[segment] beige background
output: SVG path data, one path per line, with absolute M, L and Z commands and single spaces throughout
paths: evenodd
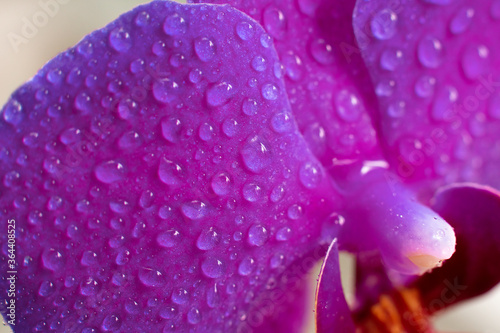
M 24 18 L 32 21 L 33 17 L 42 10 L 39 0 L 0 0 L 0 105 L 4 104 L 13 90 L 34 75 L 39 68 L 58 53 L 77 43 L 83 36 L 93 30 L 101 27 L 115 18 L 120 14 L 134 7 L 139 4 L 149 2 L 144 0 L 58 0 L 67 3 L 61 4 L 53 17 L 49 18 L 46 24 L 38 29 L 37 33 L 24 44 L 20 44 L 17 51 L 8 40 L 9 33 L 21 34 Z M 476 332 L 493 333 L 500 332 L 500 289 L 498 286 L 495 291 L 486 296 L 471 303 L 462 305 L 443 315 L 437 321 L 438 329 L 449 332 Z M 344 271 L 348 274 L 350 270 L 349 258 L 345 256 Z M 312 287 L 318 274 L 314 271 L 311 275 Z M 0 333 L 10 332 L 9 328 L 0 326 Z M 314 331 L 311 325 L 305 330 L 309 333 Z M 348 275 L 345 280 L 349 279 Z

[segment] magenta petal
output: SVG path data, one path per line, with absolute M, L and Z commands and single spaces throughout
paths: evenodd
M 262 0 L 192 0 L 196 2 L 228 3 L 249 15 L 261 23 L 270 35 L 261 37 L 261 42 L 266 45 L 272 38 L 280 58 L 282 67 L 276 64 L 274 69 L 278 75 L 284 76 L 288 96 L 301 132 L 314 153 L 326 167 L 379 157 L 378 143 L 375 130 L 372 125 L 370 114 L 375 113 L 376 100 L 367 70 L 357 48 L 352 27 L 352 16 L 354 1 L 304 0 L 294 1 L 282 0 L 278 1 Z M 266 59 L 255 58 L 251 65 L 257 74 L 260 69 L 274 66 Z M 241 39 L 245 39 L 248 34 L 253 34 L 253 28 L 243 24 L 237 28 Z
M 278 60 L 273 48 L 260 45 L 264 30 L 254 21 L 228 6 L 186 5 L 156 1 L 125 14 L 110 25 L 84 38 L 78 45 L 53 59 L 30 81 L 16 91 L 2 111 L 0 121 L 0 228 L 7 231 L 7 221 L 16 221 L 16 330 L 157 332 L 168 331 L 222 332 L 255 329 L 275 319 L 288 303 L 279 301 L 283 295 L 290 296 L 286 279 L 282 279 L 292 264 L 300 264 L 318 247 L 323 222 L 339 203 L 324 170 L 307 148 L 295 124 L 282 81 L 273 73 Z M 252 24 L 254 34 L 246 40 L 239 38 L 237 27 L 243 23 Z M 2 271 L 7 272 L 7 233 L 1 232 Z M 268 67 L 258 72 L 252 69 L 253 58 L 265 57 Z M 272 311 L 260 312 L 265 300 L 273 301 Z M 1 297 L 6 297 L 7 280 L 0 280 Z M 298 278 L 308 273 L 303 269 L 294 273 Z
M 391 162 L 400 175 L 410 181 L 419 181 L 425 178 L 441 179 L 441 182 L 470 181 L 486 184 L 500 188 L 498 169 L 500 161 L 500 150 L 498 144 L 500 129 L 500 49 L 497 36 L 500 32 L 500 19 L 497 1 L 430 1 L 412 0 L 404 3 L 376 0 L 372 1 L 358 1 L 354 16 L 354 24 L 358 42 L 370 72 L 379 98 L 380 110 L 379 122 Z
M 454 227 L 457 237 L 457 246 L 456 253 L 439 268 L 421 277 L 416 284 L 421 293 L 423 302 L 430 312 L 435 312 L 456 303 L 485 293 L 500 282 L 500 267 L 497 262 L 500 255 L 500 193 L 490 188 L 471 184 L 463 184 L 448 187 L 438 192 L 433 200 L 433 208 Z
M 337 240 L 334 240 L 330 245 L 322 266 L 318 281 L 316 296 L 316 324 L 318 333 L 335 332 L 355 332 L 355 326 L 348 306 L 345 299 L 341 283 Z

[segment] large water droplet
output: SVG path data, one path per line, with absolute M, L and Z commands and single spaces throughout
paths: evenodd
M 417 96 L 421 97 L 422 98 L 426 98 L 431 97 L 434 93 L 435 86 L 436 82 L 436 80 L 433 76 L 423 75 L 416 81 L 414 89 Z
M 383 9 L 375 14 L 372 18 L 370 25 L 371 30 L 373 35 L 378 39 L 382 40 L 386 40 L 391 38 L 395 35 L 397 28 L 397 22 L 398 18 L 395 12 L 390 9 Z
M 65 265 L 65 261 L 64 257 L 62 253 L 52 248 L 49 249 L 43 252 L 42 257 L 42 261 L 44 266 L 48 269 L 53 271 L 57 271 L 61 270 L 64 266 Z
M 187 23 L 184 18 L 180 16 L 176 13 L 174 13 L 167 17 L 164 22 L 163 27 L 164 32 L 168 35 L 171 36 L 183 34 L 187 31 Z
M 111 45 L 116 51 L 124 53 L 125 52 L 129 50 L 132 46 L 132 39 L 129 33 L 122 27 L 119 27 L 114 29 L 110 32 L 109 39 Z
M 475 80 L 476 79 L 487 72 L 489 67 L 489 51 L 487 47 L 483 45 L 468 45 L 465 50 L 462 56 L 461 60 L 462 68 L 466 77 L 471 80 Z
M 172 161 L 163 158 L 160 162 L 158 173 L 160 180 L 164 183 L 171 186 L 177 185 L 181 184 L 181 179 L 180 181 L 182 169 L 179 165 Z
M 419 62 L 424 66 L 430 68 L 437 68 L 442 62 L 444 55 L 443 47 L 441 42 L 436 38 L 430 36 L 426 36 L 420 40 L 417 51 Z
M 159 245 L 166 248 L 171 248 L 175 246 L 180 243 L 181 239 L 181 235 L 179 231 L 174 229 L 172 229 L 162 233 L 157 236 L 156 240 Z
M 156 100 L 162 103 L 166 104 L 174 101 L 179 93 L 179 84 L 176 82 L 169 79 L 164 79 L 160 81 L 156 80 L 153 84 L 153 94 Z
M 447 120 L 452 114 L 455 110 L 455 104 L 458 98 L 458 92 L 456 88 L 452 86 L 446 86 L 439 90 L 435 97 L 433 105 L 431 111 L 431 116 L 434 120 L 441 121 Z
M 139 271 L 139 278 L 142 283 L 147 286 L 152 287 L 156 287 L 160 286 L 164 284 L 166 279 L 163 273 L 157 270 L 150 268 L 141 268 Z
M 87 93 L 83 92 L 76 96 L 74 104 L 76 109 L 80 111 L 81 111 L 82 114 L 87 114 L 91 112 L 93 108 L 92 101 L 90 97 Z
M 279 89 L 274 85 L 270 83 L 267 83 L 262 86 L 262 88 L 261 93 L 263 98 L 267 100 L 276 100 L 278 97 L 279 93 Z
M 110 184 L 117 181 L 122 180 L 125 175 L 125 171 L 122 164 L 115 161 L 109 161 L 104 163 L 97 166 L 94 172 L 97 179 L 102 182 L 106 184 Z
M 23 109 L 21 103 L 14 99 L 11 99 L 7 104 L 4 109 L 3 113 L 3 117 L 5 121 L 13 125 L 17 125 L 22 121 L 23 117 Z
M 323 39 L 317 39 L 311 43 L 310 50 L 311 48 L 311 53 L 313 57 L 319 64 L 326 65 L 332 64 L 335 60 L 333 51 L 333 47 L 329 44 Z
M 90 277 L 85 278 L 80 284 L 80 293 L 85 296 L 91 296 L 97 294 L 100 289 L 101 286 L 94 278 Z
M 271 120 L 271 125 L 274 131 L 281 134 L 289 132 L 293 129 L 294 123 L 290 115 L 287 111 L 282 111 L 284 112 L 279 112 L 274 115 Z
M 304 67 L 301 58 L 292 51 L 287 51 L 283 56 L 282 61 L 286 74 L 291 80 L 295 81 L 299 81 L 303 77 L 304 71 Z
M 287 241 L 291 236 L 291 229 L 288 227 L 281 227 L 276 234 L 276 240 L 281 241 Z
M 269 7 L 264 10 L 263 19 L 264 27 L 269 34 L 273 37 L 279 40 L 283 39 L 285 37 L 287 30 L 287 21 L 284 13 L 280 10 L 274 7 Z
M 197 200 L 193 200 L 182 205 L 181 210 L 185 217 L 186 217 L 192 220 L 197 220 L 202 218 L 206 215 L 207 211 L 207 207 L 205 203 L 202 202 Z
M 255 32 L 255 28 L 249 23 L 245 21 L 241 21 L 243 22 L 239 22 L 236 26 L 236 30 L 237 34 L 241 39 L 245 41 L 249 40 L 254 36 Z
M 402 63 L 403 58 L 403 54 L 401 50 L 397 49 L 388 49 L 384 51 L 383 51 L 380 58 L 380 64 L 381 68 L 389 71 L 393 71 L 399 67 Z
M 173 302 L 180 305 L 185 304 L 187 303 L 189 299 L 189 295 L 188 291 L 182 288 L 173 291 L 171 298 Z
M 250 257 L 245 257 L 239 265 L 238 268 L 238 273 L 243 276 L 246 276 L 252 273 L 255 268 L 256 264 L 254 259 Z
M 231 118 L 227 118 L 229 119 L 225 119 L 222 125 L 222 129 L 225 135 L 229 137 L 230 138 L 234 137 L 238 132 L 238 122 L 235 120 Z
M 224 275 L 226 268 L 225 264 L 220 260 L 216 258 L 212 257 L 209 257 L 202 263 L 201 267 L 203 272 L 207 277 L 212 278 L 218 278 Z
M 257 101 L 249 98 L 244 100 L 242 105 L 242 109 L 243 113 L 249 116 L 252 116 L 257 114 L 259 105 Z
M 230 83 L 226 82 L 222 82 L 209 88 L 206 93 L 207 103 L 211 106 L 215 107 L 223 105 L 227 103 L 235 93 L 233 87 Z
M 406 112 L 406 102 L 402 101 L 398 101 L 390 104 L 387 109 L 387 113 L 389 117 L 394 118 L 400 118 L 404 116 Z
M 306 188 L 311 189 L 316 188 L 321 182 L 323 177 L 320 165 L 316 162 L 306 162 L 300 167 L 299 174 L 299 178 L 301 182 Z
M 205 124 L 200 125 L 198 133 L 201 140 L 202 139 L 204 141 L 210 141 L 214 135 L 214 131 L 213 127 L 209 124 L 207 123 L 203 123 Z
M 214 308 L 218 306 L 220 302 L 220 296 L 218 291 L 217 284 L 215 283 L 213 288 L 209 288 L 207 292 L 207 304 L 210 308 Z
M 198 238 L 197 243 L 197 247 L 201 250 L 210 250 L 214 248 L 220 241 L 220 235 L 212 226 L 208 231 L 202 232 Z
M 214 58 L 214 57 L 216 53 L 216 46 L 214 42 L 208 38 L 206 37 L 199 37 L 194 40 L 194 45 L 195 51 L 199 59 L 204 62 L 207 62 Z
M 98 264 L 98 258 L 97 253 L 96 253 L 92 251 L 85 251 L 82 256 L 81 263 L 84 266 L 93 266 L 97 264 Z
M 248 183 L 243 186 L 242 191 L 243 196 L 247 201 L 251 202 L 255 202 L 259 200 L 262 194 L 262 190 L 261 187 L 256 184 L 252 183 Z
M 115 331 L 119 330 L 122 324 L 122 321 L 119 316 L 112 314 L 110 314 L 105 317 L 102 324 L 102 327 L 104 331 Z
M 258 135 L 257 135 L 248 139 L 245 145 L 241 152 L 242 157 L 245 165 L 249 170 L 256 173 L 260 173 L 262 171 L 270 165 L 272 161 L 272 155 L 271 151 L 266 147 L 270 146 Z
M 293 220 L 296 220 L 302 217 L 303 213 L 303 211 L 302 206 L 301 206 L 298 204 L 293 204 L 288 208 L 287 213 L 288 217 Z
M 275 269 L 281 266 L 284 262 L 284 255 L 283 255 L 279 253 L 276 253 L 271 257 L 270 262 L 270 267 L 274 269 Z
M 336 97 L 335 102 L 337 113 L 341 119 L 347 122 L 354 122 L 358 120 L 361 115 L 364 111 L 364 108 L 361 102 L 356 95 L 346 90 L 343 90 L 338 93 Z
M 466 31 L 469 27 L 472 22 L 475 12 L 473 8 L 463 7 L 456 12 L 451 21 L 449 26 L 450 30 L 453 34 L 460 34 Z
M 252 225 L 249 230 L 248 235 L 248 243 L 251 245 L 256 246 L 260 246 L 264 245 L 267 241 L 269 236 L 266 228 L 260 225 Z
M 201 314 L 199 310 L 195 308 L 193 308 L 188 312 L 187 317 L 189 323 L 194 325 L 199 323 L 201 320 Z
M 283 185 L 276 185 L 271 192 L 270 196 L 270 200 L 275 203 L 279 201 L 283 198 L 285 192 L 284 187 Z
M 255 56 L 252 61 L 252 68 L 257 71 L 259 72 L 263 72 L 267 67 L 267 64 L 265 58 L 260 55 L 256 56 Z
M 229 177 L 226 173 L 222 172 L 213 177 L 211 182 L 211 186 L 214 193 L 220 196 L 222 196 L 228 194 L 231 188 L 231 182 Z

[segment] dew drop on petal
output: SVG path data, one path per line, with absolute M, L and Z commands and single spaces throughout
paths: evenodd
M 264 27 L 269 34 L 274 38 L 280 40 L 284 38 L 287 31 L 287 21 L 285 15 L 282 11 L 275 7 L 268 7 L 264 10 L 263 17 L 263 23 Z
M 431 97 L 434 93 L 435 86 L 436 84 L 436 80 L 434 77 L 427 75 L 422 75 L 416 82 L 414 88 L 416 95 L 422 98 L 427 98 Z
M 323 177 L 321 169 L 317 162 L 306 162 L 300 167 L 299 174 L 299 178 L 303 186 L 309 189 L 316 188 L 321 182 Z
M 249 23 L 245 21 L 241 21 L 243 22 L 239 22 L 236 26 L 236 30 L 237 34 L 242 40 L 247 41 L 251 39 L 254 35 L 255 33 L 255 29 L 252 24 Z
M 295 220 L 296 220 L 302 217 L 303 213 L 303 210 L 301 206 L 297 204 L 294 204 L 290 206 L 287 211 L 287 215 L 290 219 Z
M 204 62 L 207 62 L 214 58 L 216 54 L 216 46 L 214 42 L 210 39 L 206 37 L 199 37 L 194 40 L 194 48 L 197 55 L 200 60 Z
M 290 132 L 293 128 L 294 124 L 292 119 L 288 112 L 285 111 L 281 112 L 275 113 L 271 120 L 271 125 L 273 129 L 276 133 L 281 133 L 279 134 Z
M 195 308 L 193 308 L 188 312 L 187 317 L 189 323 L 194 325 L 199 323 L 201 320 L 201 314 L 199 310 Z
M 281 241 L 286 241 L 290 239 L 292 231 L 291 232 L 291 228 L 287 227 L 281 227 L 276 234 L 276 240 Z
M 275 203 L 279 201 L 283 198 L 285 192 L 284 187 L 283 185 L 278 185 L 273 188 L 270 195 L 270 200 Z
M 483 45 L 468 45 L 462 55 L 461 62 L 462 68 L 466 77 L 471 80 L 475 80 L 482 75 L 488 70 L 489 64 L 489 51 L 487 47 Z
M 446 86 L 441 89 L 438 92 L 435 96 L 431 111 L 431 116 L 434 120 L 439 121 L 447 120 L 454 110 L 454 105 L 458 98 L 458 92 L 456 88 L 452 86 Z
M 182 288 L 173 291 L 171 298 L 173 302 L 180 305 L 185 304 L 189 301 L 189 295 L 188 291 Z
M 252 116 L 257 114 L 258 113 L 259 105 L 257 101 L 249 98 L 244 100 L 242 105 L 242 109 L 243 113 L 249 116 Z
M 252 225 L 249 230 L 248 233 L 248 243 L 251 245 L 256 246 L 260 246 L 264 245 L 267 241 L 269 236 L 266 228 L 260 225 Z
M 346 122 L 354 122 L 358 120 L 363 112 L 364 112 L 364 108 L 361 102 L 357 96 L 353 94 L 346 90 L 341 90 L 337 95 L 335 99 L 335 104 L 338 116 Z
M 238 273 L 243 276 L 246 276 L 250 274 L 254 271 L 256 264 L 254 259 L 250 257 L 245 257 L 241 262 L 238 267 Z
M 406 102 L 402 101 L 398 101 L 389 105 L 387 109 L 387 114 L 392 118 L 400 118 L 404 116 L 406 112 Z
M 399 67 L 402 63 L 403 59 L 403 54 L 401 50 L 395 49 L 387 49 L 382 52 L 380 59 L 380 64 L 381 68 L 386 70 L 389 71 L 393 71 Z
M 256 184 L 252 183 L 248 183 L 243 186 L 242 191 L 243 196 L 247 201 L 251 202 L 255 202 L 259 200 L 262 194 L 262 190 L 261 187 Z
M 11 99 L 7 104 L 4 109 L 3 113 L 3 117 L 6 122 L 11 124 L 13 125 L 17 125 L 22 121 L 23 117 L 23 110 L 22 106 L 17 100 Z
M 164 118 L 161 123 L 162 135 L 166 140 L 172 143 L 176 143 L 178 141 L 180 132 L 182 127 L 182 124 L 180 120 L 176 118 Z
M 220 234 L 212 227 L 207 231 L 205 231 L 201 233 L 197 240 L 197 245 L 198 249 L 206 251 L 206 250 L 210 250 L 214 248 L 220 241 Z
M 222 130 L 225 135 L 230 138 L 234 137 L 238 132 L 238 123 L 236 120 L 228 118 L 229 119 L 225 119 L 222 125 Z
M 224 263 L 220 260 L 216 258 L 212 257 L 208 257 L 208 258 L 204 260 L 201 266 L 203 272 L 207 277 L 212 278 L 218 278 L 224 275 L 226 268 Z
M 164 32 L 168 35 L 171 36 L 179 35 L 184 34 L 187 30 L 187 23 L 184 18 L 180 16 L 176 13 L 174 13 L 167 17 L 164 22 L 163 27 Z
M 278 88 L 274 85 L 270 83 L 267 83 L 262 86 L 262 91 L 261 89 L 262 96 L 264 99 L 272 101 L 272 100 L 276 100 L 278 97 L 279 92 Z
M 333 47 L 329 44 L 323 39 L 317 39 L 311 43 L 310 49 L 313 57 L 319 64 L 324 65 L 328 65 L 332 64 L 335 60 L 334 56 Z
M 251 63 L 253 69 L 259 72 L 263 72 L 267 67 L 267 64 L 265 58 L 259 55 L 254 57 Z
M 179 185 L 181 182 L 180 178 L 182 170 L 181 166 L 172 161 L 163 158 L 160 162 L 158 173 L 160 179 L 164 184 L 173 186 L 174 185 Z
M 272 161 L 272 155 L 271 151 L 266 147 L 270 146 L 258 135 L 257 135 L 247 140 L 247 141 L 241 152 L 242 157 L 245 165 L 249 170 L 255 173 L 259 173 L 269 166 Z
M 97 166 L 94 172 L 97 179 L 102 182 L 106 184 L 110 184 L 117 181 L 122 180 L 125 174 L 124 168 L 122 164 L 115 161 L 109 161 L 104 163 Z
M 169 230 L 159 234 L 156 239 L 157 243 L 161 246 L 167 248 L 171 248 L 179 244 L 182 238 L 180 233 L 178 230 L 172 229 L 170 230 Z
M 424 67 L 431 68 L 436 68 L 440 66 L 443 60 L 444 56 L 443 47 L 441 42 L 436 38 L 429 36 L 425 36 L 427 37 L 422 38 L 418 44 L 417 50 L 418 58 L 420 62 Z
M 161 286 L 165 284 L 166 278 L 163 273 L 157 270 L 149 268 L 141 268 L 139 271 L 139 280 L 145 285 L 151 287 L 157 287 Z
M 199 132 L 198 132 L 200 139 L 202 139 L 204 141 L 209 141 L 213 138 L 214 132 L 214 130 L 212 126 L 207 123 L 203 123 L 205 124 L 200 125 Z
M 105 331 L 116 331 L 120 329 L 122 322 L 122 321 L 119 316 L 112 314 L 110 314 L 105 317 L 102 324 L 102 329 Z
M 223 196 L 228 194 L 231 188 L 231 183 L 229 175 L 223 172 L 214 175 L 211 182 L 212 191 L 213 189 L 214 193 L 220 196 Z
M 120 27 L 113 29 L 110 33 L 109 37 L 109 41 L 111 45 L 116 51 L 124 53 L 125 52 L 129 50 L 132 46 L 132 39 L 129 33 L 122 27 Z
M 472 22 L 475 12 L 473 8 L 467 7 L 461 7 L 458 11 L 453 17 L 451 21 L 449 26 L 450 30 L 453 34 L 460 34 L 464 32 L 468 29 Z
M 202 202 L 197 200 L 193 200 L 182 205 L 181 210 L 185 217 L 186 217 L 192 220 L 198 220 L 202 218 L 206 215 L 207 211 L 207 207 L 205 203 Z
M 395 35 L 397 28 L 397 24 L 398 18 L 396 13 L 390 9 L 383 9 L 375 14 L 371 20 L 370 25 L 371 31 L 374 37 L 381 40 L 386 40 L 391 38 Z
M 208 89 L 206 95 L 207 102 L 210 106 L 215 107 L 220 106 L 226 104 L 230 100 L 234 93 L 233 86 L 227 82 L 222 82 L 215 85 Z

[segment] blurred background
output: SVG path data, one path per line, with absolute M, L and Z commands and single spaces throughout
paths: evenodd
M 43 6 L 48 0 L 1 0 L 0 5 L 0 72 L 0 105 L 5 104 L 11 92 L 35 74 L 40 67 L 57 54 L 74 45 L 84 36 L 94 30 L 102 27 L 123 13 L 148 0 L 55 0 L 59 8 L 52 8 L 51 15 L 46 15 Z M 436 321 L 436 326 L 438 330 L 445 332 L 500 333 L 500 287 L 498 287 L 488 294 L 471 302 L 456 307 L 439 316 Z M 347 289 L 352 289 L 353 262 L 351 256 L 343 255 L 341 259 L 343 268 L 343 282 Z M 314 332 L 313 317 L 314 287 L 319 270 L 318 266 L 311 274 L 310 320 L 305 332 Z M 23 29 L 26 29 L 27 22 L 33 22 L 35 20 L 40 25 L 23 36 Z M 0 324 L 0 333 L 12 332 L 9 328 Z

